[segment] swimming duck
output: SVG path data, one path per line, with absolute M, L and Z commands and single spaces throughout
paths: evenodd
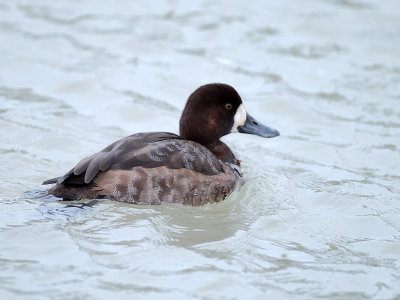
M 180 134 L 160 132 L 137 133 L 115 142 L 98 152 L 83 159 L 73 168 L 63 176 L 47 180 L 42 184 L 55 184 L 48 193 L 65 200 L 101 198 L 110 198 L 114 200 L 138 204 L 180 203 L 188 205 L 201 205 L 212 202 L 219 202 L 228 196 L 241 179 L 240 163 L 227 145 L 219 140 L 222 136 L 235 132 L 253 134 L 267 138 L 279 136 L 278 130 L 263 125 L 248 114 L 237 91 L 229 85 L 218 83 L 204 85 L 195 90 L 189 97 L 180 119 L 179 128 Z

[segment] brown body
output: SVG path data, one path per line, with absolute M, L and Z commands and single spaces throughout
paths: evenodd
M 50 194 L 65 200 L 72 200 L 110 197 L 114 200 L 138 204 L 180 203 L 190 205 L 200 205 L 211 202 L 219 202 L 229 195 L 240 178 L 239 172 L 231 166 L 240 164 L 226 145 L 220 142 L 212 146 L 211 150 L 195 142 L 182 139 L 178 136 L 170 133 L 142 133 L 130 136 L 111 145 L 99 152 L 84 159 L 63 177 L 50 180 L 44 183 L 58 183 L 49 190 Z

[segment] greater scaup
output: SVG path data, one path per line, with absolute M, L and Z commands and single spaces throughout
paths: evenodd
M 179 127 L 180 135 L 164 132 L 137 133 L 117 141 L 100 151 L 83 159 L 64 176 L 45 181 L 43 184 L 56 184 L 48 193 L 65 200 L 72 200 L 109 197 L 114 200 L 138 204 L 180 203 L 190 205 L 200 205 L 211 202 L 219 202 L 229 195 L 241 178 L 240 163 L 226 144 L 219 140 L 222 136 L 235 132 L 253 134 L 268 138 L 279 136 L 277 130 L 262 125 L 246 112 L 240 96 L 234 88 L 226 84 L 214 83 L 201 86 L 190 95 L 181 116 Z

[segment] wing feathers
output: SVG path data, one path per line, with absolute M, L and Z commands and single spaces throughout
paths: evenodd
M 87 184 L 91 183 L 98 173 L 110 170 L 131 170 L 136 167 L 153 168 L 163 166 L 172 169 L 179 169 L 184 168 L 208 175 L 215 175 L 223 172 L 220 164 L 216 156 L 205 147 L 197 143 L 181 139 L 179 136 L 169 133 L 142 133 L 127 137 L 112 144 L 102 150 L 81 160 L 73 169 L 62 177 L 58 182 L 72 185 L 81 184 Z
M 79 175 L 83 174 L 86 170 L 88 166 L 91 161 L 91 159 L 97 155 L 97 153 L 92 155 L 91 155 L 84 158 L 75 166 L 73 170 L 74 170 L 73 174 L 75 175 Z
M 113 153 L 107 153 L 102 159 L 99 164 L 99 170 L 101 171 L 105 171 L 110 168 L 114 161 L 114 157 Z
M 109 153 L 99 152 L 91 159 L 87 167 L 85 174 L 84 180 L 86 184 L 90 182 L 97 174 L 101 169 L 100 170 L 100 165 L 103 159 L 112 154 Z

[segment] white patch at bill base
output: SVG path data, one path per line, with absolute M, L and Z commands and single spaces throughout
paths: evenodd
M 244 125 L 246 121 L 246 117 L 247 113 L 245 109 L 243 104 L 240 104 L 234 116 L 234 123 L 231 130 L 231 133 L 235 133 L 238 132 L 238 127 L 242 126 Z

